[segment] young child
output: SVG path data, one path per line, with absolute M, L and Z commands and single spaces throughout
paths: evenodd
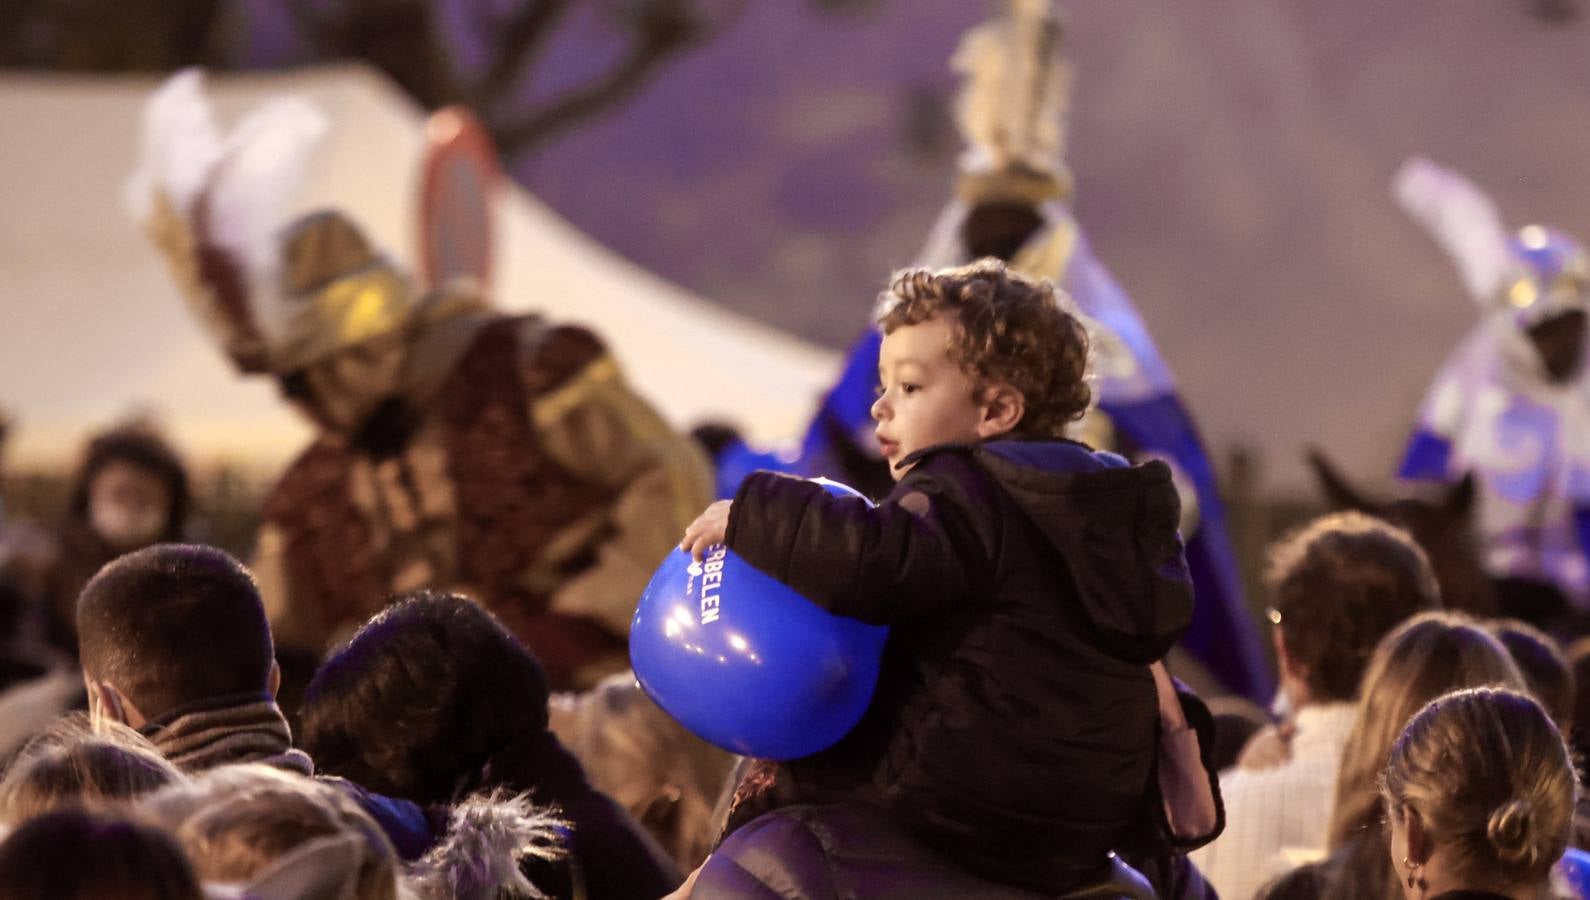
M 749 811 L 798 802 L 862 802 L 882 806 L 893 820 L 964 866 L 996 881 L 1053 893 L 1101 878 L 1108 854 L 1154 806 L 1158 717 L 1155 681 L 1148 668 L 1174 643 L 1189 620 L 1193 597 L 1177 531 L 1179 503 L 1168 467 L 1155 461 L 1138 467 L 1061 437 L 1089 405 L 1087 336 L 1080 322 L 1060 308 L 1052 285 L 1020 279 L 994 260 L 959 268 L 900 272 L 880 300 L 882 391 L 872 409 L 879 444 L 898 484 L 876 509 L 793 478 L 761 472 L 746 479 L 735 498 L 711 505 L 688 529 L 681 547 L 695 554 L 718 542 L 832 612 L 892 627 L 879 685 L 868 713 L 853 732 L 829 751 L 781 765 Z
M 35 900 L 48 897 L 54 900 L 204 900 L 205 895 L 188 859 L 170 834 L 148 824 L 109 813 L 66 807 L 25 821 L 0 844 L 0 900 Z
M 161 757 L 154 746 L 132 729 L 115 722 L 90 723 L 85 713 L 63 716 L 29 741 L 7 765 L 0 781 L 0 827 L 15 826 L 31 818 L 65 807 L 112 812 L 131 805 L 137 798 L 171 784 L 181 783 L 186 778 L 175 766 Z

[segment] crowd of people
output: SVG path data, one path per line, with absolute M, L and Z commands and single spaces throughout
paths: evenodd
M 1144 323 L 1089 250 L 1070 213 L 1056 125 L 1069 82 L 1048 3 L 1027 0 L 969 37 L 960 62 L 977 70 L 963 125 L 971 147 L 959 191 L 919 265 L 893 274 L 838 386 L 821 403 L 801 466 L 796 476 L 766 470 L 732 429 L 703 429 L 701 446 L 657 415 L 592 329 L 495 312 L 470 272 L 400 274 L 344 212 L 271 218 L 325 123 L 301 102 L 268 104 L 230 135 L 215 128 L 197 72 L 180 74 L 153 96 L 137 189 L 141 217 L 186 297 L 240 373 L 272 380 L 318 431 L 264 500 L 249 562 L 193 538 L 193 491 L 180 456 L 149 426 L 121 426 L 91 439 L 55 528 L 0 521 L 0 898 L 603 900 L 1108 897 L 1480 899 L 1590 897 L 1590 815 L 1578 762 L 1590 730 L 1590 645 L 1581 642 L 1590 502 L 1574 453 L 1546 454 L 1529 473 L 1495 468 L 1519 421 L 1553 423 L 1543 447 L 1579 445 L 1590 256 L 1562 235 L 1529 232 L 1498 242 L 1481 293 L 1506 297 L 1431 391 L 1403 468 L 1408 479 L 1456 482 L 1451 501 L 1328 512 L 1274 542 L 1264 583 L 1276 680 L 1240 596 L 1211 469 Z M 888 628 L 875 689 L 859 722 L 831 747 L 792 759 L 759 759 L 710 744 L 667 715 L 630 672 L 625 635 L 647 579 L 668 554 L 729 552 L 833 615 Z M 1441 234 L 1467 187 L 1428 165 L 1403 178 L 1409 204 Z M 831 491 L 797 475 L 831 474 L 867 487 L 873 500 Z M 722 598 L 701 627 L 733 617 Z
M 216 547 L 180 542 L 186 485 L 177 457 L 148 432 L 121 430 L 93 441 L 48 566 L 7 570 L 18 607 L 8 647 L 35 646 L 39 668 L 11 679 L 0 710 L 21 709 L 0 786 L 0 897 L 965 897 L 1573 897 L 1588 869 L 1573 736 L 1583 733 L 1574 668 L 1555 637 L 1527 623 L 1447 610 L 1427 555 L 1406 531 L 1362 512 L 1327 513 L 1274 545 L 1267 583 L 1281 686 L 1273 722 L 1211 704 L 1169 674 L 1162 660 L 1185 630 L 1194 596 L 1178 536 L 1179 498 L 1166 464 L 1130 462 L 1061 436 L 1087 405 L 1087 334 L 1053 289 L 988 260 L 957 269 L 904 271 L 882 295 L 882 391 L 872 410 L 896 486 L 877 506 L 780 474 L 758 472 L 680 531 L 680 547 L 695 554 L 721 543 L 832 612 L 892 627 L 879 684 L 863 721 L 830 750 L 784 762 L 735 758 L 685 733 L 621 674 L 587 689 L 560 692 L 532 649 L 474 597 L 437 588 L 393 594 L 320 658 L 292 710 L 282 708 L 283 671 L 267 605 L 252 570 Z M 1219 758 L 1227 730 L 1246 736 L 1232 759 Z M 74 690 L 35 691 L 65 669 Z

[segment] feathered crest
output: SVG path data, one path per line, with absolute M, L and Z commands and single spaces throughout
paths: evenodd
M 1503 286 L 1514 263 L 1508 246 L 1509 236 L 1494 203 L 1484 191 L 1463 176 L 1423 158 L 1415 157 L 1406 161 L 1394 176 L 1393 193 L 1398 203 L 1412 218 L 1423 226 L 1454 262 L 1471 297 L 1483 305 L 1491 304 Z
M 968 146 L 960 164 L 966 173 L 981 173 L 1023 170 L 1064 178 L 1065 123 L 1073 78 L 1071 65 L 1064 55 L 1064 29 L 1049 0 L 1008 0 L 1005 13 L 965 34 L 951 61 L 952 68 L 966 79 L 957 103 L 957 121 Z
M 201 70 L 187 69 L 173 76 L 151 97 L 144 111 L 139 166 L 125 184 L 123 199 L 128 210 L 137 221 L 146 222 L 153 216 L 156 192 L 163 193 L 174 212 L 185 217 L 191 215 L 194 203 L 222 154 L 222 141 L 204 94 L 204 76 Z
M 514 795 L 499 791 L 470 796 L 452 808 L 446 836 L 409 870 L 407 882 L 418 895 L 429 900 L 497 900 L 504 897 L 541 898 L 546 895 L 525 877 L 518 864 L 525 859 L 557 860 L 566 857 L 565 834 L 568 824 L 552 810 L 535 806 L 527 795 Z
M 216 125 L 206 93 L 203 71 L 191 68 L 172 77 L 154 93 L 144 111 L 140 163 L 124 188 L 124 203 L 163 255 L 191 308 L 242 372 L 269 371 L 275 346 L 280 343 L 285 303 L 272 301 L 277 262 L 276 232 L 282 227 L 288 201 L 297 193 L 312 154 L 329 128 L 326 118 L 307 101 L 284 97 L 264 104 L 224 137 Z
M 287 203 L 301 184 L 313 153 L 329 130 L 327 118 L 309 102 L 291 96 L 272 99 L 245 117 L 224 138 L 217 127 L 205 90 L 204 72 L 189 68 L 170 78 L 151 98 L 144 112 L 141 161 L 125 188 L 125 204 L 138 221 L 149 222 L 162 195 L 173 213 L 190 221 L 203 207 L 206 229 L 196 240 L 230 254 L 254 269 L 269 269 L 275 256 L 274 236 L 282 225 Z

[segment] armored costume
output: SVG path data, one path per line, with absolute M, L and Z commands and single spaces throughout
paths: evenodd
M 276 100 L 253 113 L 223 140 L 211 120 L 198 72 L 179 74 L 154 97 L 146 114 L 145 158 L 131 197 L 198 315 L 242 373 L 272 375 L 321 433 L 284 474 L 266 501 L 255 566 L 278 642 L 319 650 L 381 608 L 393 593 L 425 588 L 459 591 L 488 607 L 539 656 L 556 688 L 586 686 L 627 665 L 624 635 L 646 579 L 711 493 L 700 453 L 628 386 L 601 340 L 587 329 L 494 312 L 485 301 L 480 248 L 437 252 L 434 221 L 424 228 L 429 286 L 417 286 L 374 250 L 351 219 L 336 210 L 312 214 L 281 228 L 280 206 L 325 126 L 317 111 L 297 99 Z M 478 128 L 451 110 L 441 133 Z M 427 175 L 458 179 L 433 164 Z

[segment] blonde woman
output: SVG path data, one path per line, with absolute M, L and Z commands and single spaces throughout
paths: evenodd
M 1535 699 L 1512 690 L 1483 688 L 1455 692 L 1431 702 L 1410 721 L 1393 748 L 1382 779 L 1381 798 L 1390 831 L 1388 860 L 1396 871 L 1405 900 L 1534 900 L 1549 896 L 1551 870 L 1566 850 L 1572 828 L 1577 786 L 1576 773 L 1560 730 Z
M 1505 648 L 1482 627 L 1463 616 L 1451 613 L 1426 613 L 1414 617 L 1387 635 L 1374 650 L 1363 682 L 1354 725 L 1344 748 L 1327 842 L 1327 859 L 1290 872 L 1259 894 L 1269 900 L 1293 900 L 1299 898 L 1338 900 L 1400 900 L 1402 881 L 1389 862 L 1378 781 L 1393 746 L 1409 719 L 1430 701 L 1454 690 L 1495 685 L 1524 691 L 1525 681 Z

